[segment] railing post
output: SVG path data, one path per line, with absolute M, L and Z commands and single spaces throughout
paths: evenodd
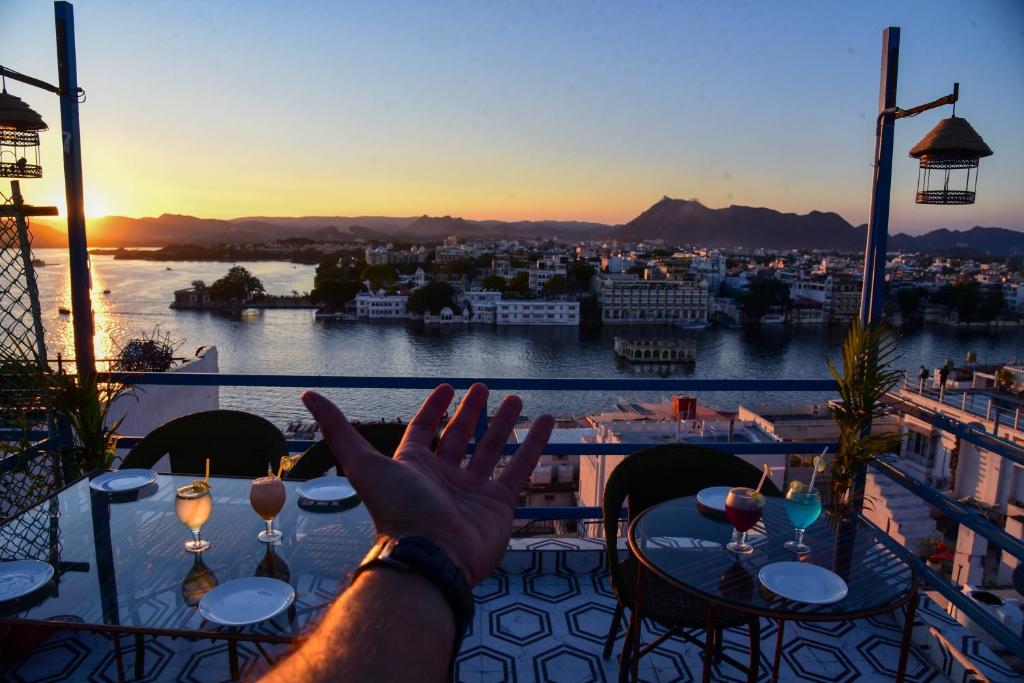
M 1015 414 L 1014 420 L 1013 427 L 1016 430 L 1020 428 L 1021 408 L 1017 407 Z
M 961 410 L 965 412 L 967 411 L 967 392 L 964 392 L 963 395 Z
M 989 398 L 985 416 L 986 421 L 987 420 L 991 419 L 992 405 L 992 400 L 993 399 Z

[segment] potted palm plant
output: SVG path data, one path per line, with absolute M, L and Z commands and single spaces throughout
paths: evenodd
M 127 384 L 99 381 L 95 373 L 84 375 L 72 375 L 58 372 L 52 373 L 49 389 L 49 402 L 56 415 L 66 421 L 72 432 L 72 442 L 65 447 L 65 466 L 69 477 L 79 476 L 96 469 L 108 469 L 113 463 L 116 447 L 116 432 L 123 418 L 109 424 L 107 419 L 111 405 L 115 399 L 127 390 Z
M 828 367 L 836 383 L 840 401 L 831 414 L 839 430 L 839 447 L 832 461 L 830 510 L 835 523 L 846 517 L 855 506 L 861 494 L 852 490 L 858 471 L 877 455 L 898 449 L 902 436 L 897 432 L 870 433 L 873 421 L 885 416 L 888 410 L 882 400 L 901 380 L 903 374 L 892 366 L 896 359 L 897 341 L 887 326 L 883 324 L 865 326 L 859 321 L 854 321 L 849 328 L 842 351 L 842 374 L 828 358 Z

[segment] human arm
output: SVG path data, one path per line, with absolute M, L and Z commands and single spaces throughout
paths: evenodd
M 490 476 L 523 406 L 517 396 L 505 398 L 465 467 L 464 455 L 487 400 L 487 387 L 477 383 L 468 391 L 434 449 L 430 447 L 455 390 L 444 384 L 433 391 L 409 425 L 393 460 L 379 453 L 363 439 L 329 400 L 310 392 L 302 399 L 317 420 L 333 454 L 365 503 L 380 535 L 395 538 L 418 535 L 436 544 L 462 570 L 471 587 L 486 578 L 501 559 L 511 532 L 517 496 L 537 461 L 554 425 L 551 416 L 539 416 L 515 456 L 497 479 Z M 421 576 L 381 567 L 361 574 L 333 605 L 322 623 L 294 654 L 269 673 L 266 681 L 442 680 L 446 675 L 456 634 L 453 612 L 436 586 Z

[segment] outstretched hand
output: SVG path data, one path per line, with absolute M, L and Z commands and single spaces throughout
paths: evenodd
M 519 449 L 498 479 L 491 476 L 523 406 L 517 395 L 504 398 L 483 438 L 478 442 L 468 463 L 463 467 L 466 451 L 481 413 L 487 406 L 488 388 L 482 384 L 472 385 L 442 434 L 435 450 L 431 447 L 443 417 L 454 396 L 454 389 L 445 383 L 432 391 L 408 426 L 393 459 L 383 455 L 365 440 L 332 402 L 315 392 L 305 392 L 302 400 L 320 426 L 330 450 L 370 512 L 379 533 L 397 537 L 413 535 L 426 537 L 446 551 L 452 560 L 463 569 L 471 586 L 483 581 L 500 561 L 511 533 L 517 496 L 538 461 L 555 422 L 549 414 L 536 419 Z

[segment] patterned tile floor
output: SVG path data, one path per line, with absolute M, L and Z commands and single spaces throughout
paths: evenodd
M 508 681 L 555 681 L 559 682 L 614 681 L 617 677 L 617 661 L 601 659 L 601 650 L 615 606 L 603 553 L 596 551 L 519 551 L 508 552 L 500 568 L 476 590 L 478 611 L 457 663 L 457 679 L 468 683 Z M 780 680 L 834 683 L 893 681 L 901 627 L 893 618 L 876 618 L 862 621 L 786 627 Z M 25 659 L 0 665 L 2 681 L 117 681 L 117 673 L 109 637 L 64 631 L 54 634 Z M 227 645 L 217 642 L 162 638 L 146 640 L 146 681 L 228 681 Z M 701 659 L 698 647 L 673 639 L 641 660 L 640 677 L 645 682 L 700 680 Z M 918 682 L 950 680 L 927 660 L 926 648 L 914 647 L 909 660 L 908 680 Z M 269 665 L 253 645 L 241 644 L 242 679 L 257 678 Z M 762 622 L 761 680 L 768 680 L 776 630 L 773 623 Z M 746 631 L 726 631 L 726 651 L 741 662 L 746 660 Z M 951 621 L 942 611 L 926 601 L 920 628 Z M 1021 680 L 997 660 L 986 673 L 993 680 Z M 743 681 L 745 676 L 725 663 L 716 672 L 715 681 Z M 129 675 L 134 658 L 131 639 L 123 638 Z M 275 660 L 288 652 L 285 646 L 266 647 L 267 653 Z M 645 627 L 644 640 L 649 643 L 657 634 Z M 969 680 L 953 670 L 948 671 L 955 680 Z M 621 648 L 621 631 L 615 652 Z

